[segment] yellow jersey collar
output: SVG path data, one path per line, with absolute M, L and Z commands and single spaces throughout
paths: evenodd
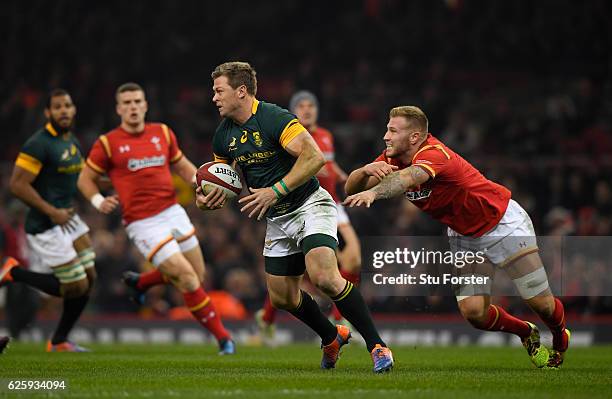
M 45 128 L 52 136 L 57 137 L 58 135 L 58 133 L 54 128 L 50 122 L 48 122 L 45 126 Z
M 258 100 L 254 98 L 251 111 L 253 115 L 256 114 L 259 105 L 259 101 Z

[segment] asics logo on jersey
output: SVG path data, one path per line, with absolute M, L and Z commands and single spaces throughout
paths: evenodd
M 123 145 L 119 146 L 119 152 L 122 153 L 129 152 L 130 150 L 130 146 L 128 145 Z
M 240 141 L 243 145 L 247 140 L 248 136 L 248 132 L 245 130 L 243 130 L 243 134 L 240 139 Z
M 423 190 L 406 192 L 406 198 L 411 201 L 415 201 L 423 199 L 425 199 L 431 196 L 432 189 L 425 189 Z
M 135 171 L 146 168 L 153 167 L 161 166 L 165 165 L 166 161 L 165 155 L 160 156 L 146 157 L 141 159 L 129 158 L 127 166 L 130 171 Z

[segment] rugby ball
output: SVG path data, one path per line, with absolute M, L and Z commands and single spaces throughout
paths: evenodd
M 204 164 L 199 167 L 196 173 L 196 182 L 202 189 L 204 194 L 208 194 L 213 188 L 218 187 L 222 189 L 226 194 L 228 200 L 234 199 L 242 190 L 242 184 L 239 175 L 230 165 L 218 162 L 213 162 L 211 161 Z

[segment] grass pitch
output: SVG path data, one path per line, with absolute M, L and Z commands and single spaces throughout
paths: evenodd
M 314 345 L 295 345 L 273 349 L 240 347 L 237 356 L 218 357 L 214 346 L 158 345 L 92 345 L 93 353 L 44 353 L 42 344 L 13 344 L 0 359 L 0 397 L 139 398 L 216 398 L 223 397 L 274 398 L 278 397 L 389 398 L 403 397 L 422 398 L 442 397 L 475 399 L 481 397 L 512 398 L 608 398 L 612 396 L 612 346 L 585 348 L 571 348 L 562 370 L 538 370 L 532 367 L 523 348 L 433 347 L 393 347 L 396 365 L 392 372 L 384 375 L 373 375 L 369 356 L 363 347 L 358 345 L 347 346 L 335 370 L 319 370 L 321 351 Z M 18 380 L 66 380 L 66 390 L 44 391 L 8 391 L 7 381 Z

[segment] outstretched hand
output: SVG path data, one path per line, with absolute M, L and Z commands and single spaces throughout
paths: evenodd
M 376 193 L 370 190 L 367 190 L 362 192 L 352 195 L 348 197 L 344 200 L 343 205 L 351 207 L 360 206 L 365 205 L 368 209 L 372 203 L 376 200 Z
M 378 162 L 373 162 L 363 167 L 363 169 L 366 175 L 376 177 L 380 182 L 387 175 L 392 173 L 397 170 L 399 166 L 391 165 L 383 161 L 376 161 Z
M 247 203 L 239 211 L 244 212 L 251 208 L 252 208 L 248 216 L 250 218 L 257 213 L 257 220 L 261 220 L 269 208 L 276 203 L 278 200 L 274 191 L 269 187 L 264 188 L 249 188 L 251 194 L 242 198 L 238 201 L 240 204 Z

